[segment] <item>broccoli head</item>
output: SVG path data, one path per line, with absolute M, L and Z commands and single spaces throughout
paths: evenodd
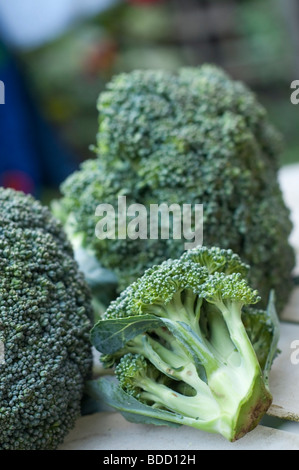
M 263 300 L 268 298 L 271 289 L 275 290 L 278 310 L 284 305 L 292 288 L 291 273 L 294 263 L 294 253 L 288 242 L 292 227 L 277 179 L 281 146 L 281 137 L 271 124 L 265 110 L 246 86 L 240 82 L 232 80 L 223 70 L 211 65 L 204 65 L 197 68 L 184 68 L 175 73 L 147 70 L 121 74 L 112 79 L 98 99 L 99 127 L 95 149 L 97 157 L 86 162 L 62 184 L 62 197 L 59 204 L 59 213 L 72 240 L 92 253 L 103 267 L 116 275 L 120 291 L 139 277 L 146 269 L 169 258 L 176 258 L 183 253 L 185 239 L 174 239 L 171 230 L 169 239 L 123 239 L 118 236 L 116 219 L 116 239 L 98 239 L 95 235 L 95 227 L 98 219 L 95 215 L 96 205 L 106 202 L 116 208 L 119 196 L 127 196 L 127 205 L 136 202 L 148 208 L 150 204 L 191 204 L 194 213 L 195 204 L 203 204 L 204 242 L 205 246 L 217 246 L 237 252 L 251 266 L 250 283 L 260 291 Z
M 219 433 L 231 441 L 238 439 L 254 428 L 270 406 L 272 399 L 268 382 L 268 375 L 277 350 L 279 327 L 272 296 L 267 311 L 257 310 L 250 306 L 259 302 L 258 292 L 250 287 L 247 280 L 248 267 L 233 251 L 217 248 L 198 247 L 186 252 L 178 259 L 166 261 L 147 270 L 142 277 L 126 288 L 117 299 L 110 304 L 103 318 L 96 323 L 91 332 L 92 343 L 102 353 L 101 360 L 106 367 L 114 367 L 118 383 L 103 378 L 93 385 L 98 394 L 132 421 L 173 425 L 186 425 L 210 432 Z
M 74 425 L 76 419 L 80 414 L 84 383 L 91 377 L 92 357 L 89 333 L 92 322 L 91 302 L 89 289 L 74 260 L 72 248 L 63 231 L 61 223 L 56 221 L 48 208 L 44 207 L 31 196 L 9 189 L 0 188 L 0 341 L 4 344 L 5 362 L 0 364 L 0 450 L 32 450 L 55 449 Z

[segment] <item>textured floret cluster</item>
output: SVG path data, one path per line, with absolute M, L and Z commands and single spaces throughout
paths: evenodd
M 286 302 L 291 286 L 290 274 L 294 265 L 294 254 L 288 243 L 291 226 L 289 212 L 284 203 L 277 179 L 281 146 L 280 136 L 270 123 L 265 110 L 258 102 L 253 93 L 241 83 L 233 80 L 223 71 L 214 66 L 205 65 L 198 68 L 186 68 L 174 73 L 146 70 L 117 75 L 98 99 L 99 125 L 96 148 L 97 158 L 89 160 L 62 185 L 62 197 L 59 213 L 72 240 L 92 251 L 101 265 L 116 274 L 120 291 L 136 279 L 149 267 L 169 258 L 177 258 L 184 250 L 184 240 L 172 239 L 172 231 L 168 240 L 158 239 L 137 240 L 123 239 L 110 239 L 99 240 L 95 235 L 95 226 L 98 220 L 95 216 L 95 205 L 105 202 L 117 208 L 118 196 L 126 196 L 128 205 L 136 202 L 149 207 L 150 203 L 185 204 L 204 204 L 204 244 L 233 250 L 251 265 L 250 282 L 260 291 L 262 299 L 267 300 L 271 288 L 275 289 L 278 309 Z
M 54 219 L 49 210 L 30 196 L 8 189 L 1 188 L 0 193 L 0 340 L 4 343 L 5 363 L 0 366 L 0 449 L 18 450 L 29 449 L 55 449 L 74 424 L 79 415 L 85 380 L 91 376 L 92 359 L 89 333 L 91 326 L 92 314 L 89 290 L 73 256 L 72 248 L 63 232 L 61 224 Z

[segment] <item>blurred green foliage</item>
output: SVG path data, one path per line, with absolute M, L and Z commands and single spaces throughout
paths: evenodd
M 284 134 L 286 145 L 281 164 L 299 161 L 298 109 L 290 103 L 290 82 L 297 78 L 294 74 L 294 50 L 286 18 L 283 14 L 281 5 L 288 5 L 280 0 L 207 1 L 186 0 L 182 2 L 175 0 L 166 0 L 156 3 L 139 5 L 135 2 L 121 2 L 97 16 L 78 24 L 51 43 L 37 49 L 22 53 L 20 58 L 26 69 L 28 79 L 48 119 L 57 127 L 63 138 L 82 160 L 91 156 L 90 145 L 94 144 L 98 127 L 96 105 L 97 97 L 111 76 L 122 71 L 144 68 L 175 70 L 184 65 L 199 65 L 205 62 L 213 62 L 227 70 L 234 78 L 244 80 L 257 94 L 259 99 L 267 108 L 271 119 Z

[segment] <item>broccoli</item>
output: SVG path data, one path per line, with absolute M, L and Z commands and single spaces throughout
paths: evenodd
M 62 197 L 56 204 L 57 216 L 61 218 L 75 247 L 85 248 L 87 254 L 95 257 L 103 268 L 116 276 L 119 292 L 140 277 L 146 269 L 167 259 L 180 257 L 184 250 L 184 240 L 169 238 L 129 240 L 120 238 L 99 240 L 95 235 L 95 227 L 98 219 L 95 215 L 96 206 L 102 202 L 117 206 L 118 196 L 127 196 L 127 205 L 136 202 L 148 207 L 151 203 L 184 204 L 203 204 L 204 216 L 204 245 L 234 250 L 251 266 L 250 284 L 259 290 L 263 301 L 268 298 L 271 289 L 275 289 L 278 312 L 285 305 L 292 287 L 291 273 L 295 258 L 288 241 L 292 226 L 277 179 L 282 138 L 270 123 L 265 110 L 248 88 L 240 82 L 234 81 L 222 70 L 212 65 L 204 65 L 196 68 L 184 68 L 175 73 L 147 70 L 121 74 L 114 77 L 98 99 L 99 127 L 95 149 L 96 157 L 88 160 L 61 185 Z M 105 272 L 102 277 L 105 282 Z
M 0 450 L 41 450 L 57 448 L 73 425 L 81 410 L 81 402 L 85 381 L 91 378 L 92 362 L 92 352 L 89 335 L 93 319 L 90 291 L 73 257 L 73 250 L 63 231 L 61 223 L 56 221 L 48 208 L 43 206 L 31 196 L 11 189 L 0 188 L 0 341 L 4 344 L 5 362 L 0 364 Z
M 102 319 L 95 324 L 91 331 L 91 342 L 102 353 L 101 360 L 106 367 L 114 367 L 117 383 L 104 377 L 90 385 L 91 390 L 123 413 L 128 420 L 147 423 L 185 425 L 207 431 L 221 434 L 230 441 L 238 440 L 258 424 L 272 402 L 268 379 L 269 371 L 277 351 L 279 326 L 274 305 L 273 293 L 270 297 L 268 309 L 264 311 L 251 307 L 259 301 L 259 293 L 250 287 L 247 280 L 249 267 L 234 252 L 216 247 L 199 247 L 186 251 L 179 259 L 166 261 L 149 269 L 137 280 L 123 291 L 109 306 Z

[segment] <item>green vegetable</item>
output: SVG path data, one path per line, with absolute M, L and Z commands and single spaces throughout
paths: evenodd
M 34 450 L 55 449 L 62 441 L 75 422 L 80 413 L 85 379 L 91 379 L 92 357 L 89 335 L 92 322 L 92 314 L 90 292 L 73 256 L 72 248 L 65 235 L 60 224 L 53 217 L 48 208 L 44 207 L 31 196 L 9 189 L 0 188 L 0 340 L 4 345 L 5 363 L 0 365 L 0 450 Z
M 97 395 L 122 412 L 129 421 L 174 425 L 186 425 L 203 430 L 221 434 L 231 442 L 240 438 L 256 426 L 271 404 L 272 399 L 268 382 L 268 374 L 277 350 L 279 331 L 273 296 L 271 295 L 268 309 L 264 311 L 254 309 L 251 305 L 259 302 L 259 295 L 247 282 L 248 266 L 230 250 L 201 247 L 187 251 L 178 260 L 168 260 L 147 270 L 143 276 L 124 290 L 118 298 L 111 303 L 104 316 L 93 328 L 91 334 L 92 343 L 102 353 L 101 360 L 106 367 L 114 366 L 118 384 L 104 378 L 90 385 L 93 394 Z
M 181 204 L 203 204 L 204 216 L 204 245 L 234 250 L 251 266 L 250 283 L 261 292 L 263 309 L 271 289 L 275 289 L 278 312 L 285 305 L 292 287 L 291 272 L 294 265 L 294 253 L 288 242 L 292 227 L 277 179 L 278 164 L 282 138 L 269 122 L 265 109 L 259 104 L 252 92 L 241 83 L 233 80 L 223 71 L 214 66 L 205 65 L 197 68 L 184 68 L 173 74 L 168 72 L 147 70 L 117 75 L 98 99 L 99 125 L 96 149 L 97 157 L 83 163 L 81 169 L 69 177 L 62 185 L 63 196 L 56 206 L 55 212 L 61 219 L 75 247 L 84 248 L 88 255 L 95 257 L 103 268 L 112 272 L 117 279 L 119 292 L 142 275 L 145 270 L 169 258 L 176 258 L 183 254 L 185 239 L 172 239 L 172 231 L 169 239 L 120 239 L 116 228 L 116 238 L 100 240 L 95 236 L 95 227 L 99 219 L 95 214 L 96 205 L 103 203 L 111 204 L 116 209 L 119 196 L 127 196 L 127 205 L 138 202 L 148 208 L 151 203 Z M 106 288 L 104 273 L 101 279 Z M 86 270 L 84 261 L 81 269 Z

